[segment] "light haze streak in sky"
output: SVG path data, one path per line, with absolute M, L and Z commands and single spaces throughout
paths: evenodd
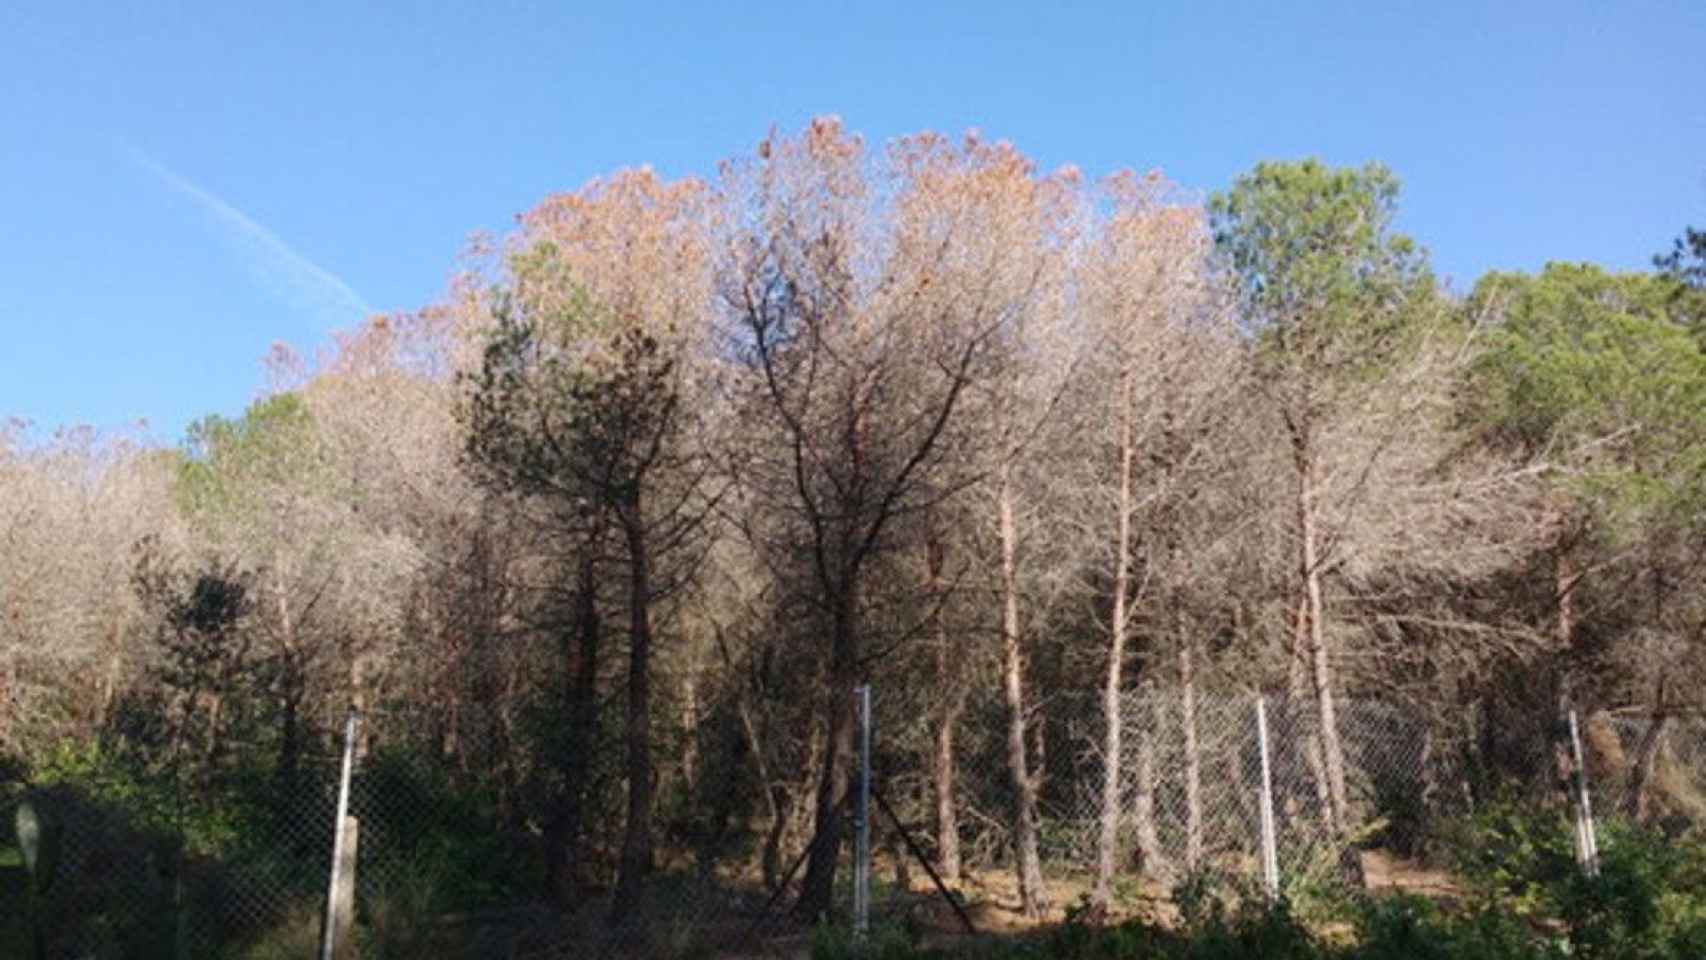
M 299 253 L 274 232 L 213 193 L 168 168 L 133 145 L 120 142 L 120 151 L 132 162 L 176 192 L 190 199 L 212 218 L 223 241 L 228 244 L 257 281 L 295 308 L 312 314 L 317 327 L 347 327 L 377 312 L 343 279 Z

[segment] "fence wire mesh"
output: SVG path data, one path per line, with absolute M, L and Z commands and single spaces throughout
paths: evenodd
M 853 905 L 854 808 L 842 808 L 830 935 L 793 915 L 812 832 L 809 797 L 714 811 L 702 797 L 751 797 L 741 764 L 696 796 L 659 796 L 654 870 L 630 909 L 613 917 L 610 856 L 621 821 L 589 817 L 582 875 L 606 880 L 581 886 L 568 901 L 549 895 L 543 856 L 560 787 L 548 765 L 511 764 L 500 723 L 450 728 L 427 715 L 380 712 L 370 717 L 354 745 L 348 812 L 355 828 L 354 936 L 343 957 L 659 958 L 797 953 L 815 936 L 846 936 Z M 66 758 L 52 780 L 0 790 L 7 833 L 26 802 L 58 841 L 33 882 L 18 859 L 0 859 L 0 955 L 29 956 L 38 935 L 45 956 L 57 958 L 317 956 L 333 847 L 339 757 L 330 738 L 282 763 L 133 768 L 110 757 Z M 1293 896 L 1311 886 L 1368 881 L 1378 859 L 1426 862 L 1443 827 L 1492 803 L 1512 802 L 1571 815 L 1570 769 L 1560 768 L 1559 723 L 1551 717 L 1449 718 L 1395 703 L 1349 698 L 1339 701 L 1334 725 L 1343 769 L 1343 797 L 1334 798 L 1332 746 L 1313 700 L 1266 700 L 1275 846 L 1281 890 Z M 961 717 L 948 768 L 939 760 L 936 714 L 878 692 L 871 784 L 871 927 L 946 937 L 967 923 L 1011 926 L 1020 902 L 1015 876 L 1018 798 L 1007 718 L 998 705 L 971 703 Z M 1176 886 L 1209 870 L 1259 891 L 1262 879 L 1262 761 L 1254 695 L 1139 689 L 1120 698 L 1111 891 L 1124 907 L 1164 903 Z M 1103 840 L 1109 731 L 1102 698 L 1055 696 L 1027 715 L 1028 764 L 1036 787 L 1038 847 L 1052 916 L 1094 890 Z M 1706 720 L 1590 712 L 1580 717 L 1587 788 L 1601 820 L 1635 819 L 1671 831 L 1706 823 Z M 958 858 L 950 858 L 937 787 L 951 773 Z M 619 776 L 588 787 L 621 796 Z

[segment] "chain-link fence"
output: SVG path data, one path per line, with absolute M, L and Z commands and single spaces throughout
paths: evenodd
M 280 762 L 129 766 L 107 753 L 61 758 L 49 780 L 0 792 L 8 833 L 22 807 L 40 823 L 34 878 L 10 845 L 0 848 L 0 955 L 61 958 L 318 957 L 329 907 L 349 917 L 338 957 L 670 958 L 798 954 L 814 936 L 851 937 L 854 925 L 927 937 L 1022 925 L 1015 867 L 1017 802 L 1007 719 L 999 709 L 967 709 L 949 765 L 958 861 L 946 872 L 938 756 L 914 734 L 933 725 L 911 702 L 884 704 L 879 689 L 870 764 L 852 761 L 835 847 L 839 852 L 829 930 L 795 917 L 814 827 L 783 831 L 781 807 L 750 804 L 713 818 L 705 807 L 744 794 L 740 770 L 691 798 L 660 796 L 653 874 L 620 916 L 608 885 L 583 884 L 568 898 L 548 895 L 549 798 L 563 795 L 549 765 L 510 764 L 513 753 L 489 735 L 448 743 L 443 729 L 418 713 L 375 713 L 347 743 L 351 770 L 347 798 L 349 895 L 330 897 L 343 743 L 330 736 Z M 1105 808 L 1109 728 L 1102 697 L 1052 697 L 1026 716 L 1026 742 L 1037 801 L 1036 835 L 1052 916 L 1095 890 L 1106 816 L 1113 816 L 1111 893 L 1122 910 L 1163 903 L 1180 884 L 1210 873 L 1294 895 L 1313 884 L 1392 883 L 1395 863 L 1421 879 L 1450 884 L 1430 850 L 1450 824 L 1494 802 L 1515 802 L 1562 816 L 1634 819 L 1671 831 L 1706 822 L 1706 725 L 1698 718 L 1582 714 L 1574 728 L 1548 717 L 1452 718 L 1373 700 L 1341 699 L 1330 735 L 1313 700 L 1142 689 L 1120 698 L 1115 805 Z M 587 820 L 587 858 L 614 849 L 619 820 Z M 614 862 L 581 862 L 581 876 L 614 878 Z M 619 777 L 601 787 L 621 796 Z
M 144 770 L 113 760 L 96 762 L 92 751 L 89 762 L 63 765 L 48 782 L 0 791 L 0 810 L 9 840 L 22 831 L 33 837 L 26 852 L 22 842 L 0 846 L 0 955 L 43 958 L 174 957 L 234 956 L 263 939 L 313 944 L 330 861 L 331 795 L 337 781 L 328 758 L 300 756 L 289 773 L 238 768 L 192 778 L 181 770 Z
M 1118 787 L 1112 812 L 1114 888 L 1129 900 L 1164 899 L 1175 884 L 1206 872 L 1241 880 L 1250 891 L 1265 888 L 1263 805 L 1272 805 L 1273 882 L 1286 895 L 1330 885 L 1408 885 L 1425 889 L 1449 883 L 1446 850 L 1454 823 L 1501 802 L 1578 821 L 1590 845 L 1600 833 L 1595 820 L 1638 820 L 1674 832 L 1706 821 L 1706 721 L 1693 717 L 1615 717 L 1602 711 L 1584 715 L 1448 718 L 1392 703 L 1354 698 L 1338 700 L 1330 737 L 1316 700 L 1152 690 L 1129 691 L 1119 701 Z M 1055 905 L 1082 897 L 1094 888 L 1107 810 L 1108 726 L 1101 696 L 1054 697 L 1028 723 L 1048 754 L 1039 791 L 1039 845 Z M 1000 758 L 967 771 L 969 793 L 1014 791 Z M 1011 830 L 979 861 L 973 872 L 1011 870 Z

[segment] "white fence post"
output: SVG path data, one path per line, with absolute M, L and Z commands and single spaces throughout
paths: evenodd
M 361 715 L 352 709 L 346 723 L 338 796 L 333 826 L 334 838 L 320 960 L 333 960 L 339 934 L 347 935 L 353 922 L 353 893 L 354 863 L 345 865 L 344 861 L 351 849 L 345 849 L 354 839 L 347 820 L 354 745 Z
M 1279 896 L 1279 873 L 1278 869 L 1268 727 L 1265 706 L 1265 697 L 1258 696 L 1256 705 L 1257 723 L 1261 768 L 1260 810 L 1262 863 L 1265 887 L 1270 901 L 1276 901 Z

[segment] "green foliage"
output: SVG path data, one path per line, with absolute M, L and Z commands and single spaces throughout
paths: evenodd
M 1181 920 L 1186 929 L 1197 930 L 1224 925 L 1228 918 L 1252 904 L 1261 903 L 1264 895 L 1255 878 L 1207 867 L 1188 873 L 1174 885 L 1171 891 L 1171 900 L 1180 912 Z
M 1229 191 L 1215 194 L 1208 204 L 1216 246 L 1239 283 L 1248 322 L 1263 349 L 1258 354 L 1270 376 L 1331 371 L 1359 379 L 1387 363 L 1394 347 L 1413 330 L 1417 307 L 1428 301 L 1433 286 L 1424 251 L 1409 238 L 1391 230 L 1399 189 L 1398 181 L 1386 167 L 1373 163 L 1358 169 L 1334 169 L 1312 159 L 1299 162 L 1263 162 L 1237 180 Z
M 1465 822 L 1451 829 L 1457 871 L 1485 898 L 1497 902 L 1519 916 L 1532 916 L 1550 908 L 1549 892 L 1579 872 L 1575 859 L 1571 827 L 1560 811 L 1537 811 L 1509 801 L 1486 806 Z
M 1673 843 L 1650 831 L 1614 821 L 1603 828 L 1599 877 L 1573 874 L 1551 892 L 1559 915 L 1568 926 L 1574 955 L 1607 960 L 1698 957 L 1698 947 L 1706 941 L 1706 888 L 1698 883 L 1706 873 L 1706 850 L 1698 841 Z
M 1042 937 L 923 950 L 874 931 L 869 953 L 859 953 L 845 931 L 822 929 L 813 938 L 813 960 L 877 956 L 886 958 L 975 957 L 1003 960 L 1032 957 L 1054 960 L 1230 960 L 1256 957 L 1289 960 L 1678 960 L 1706 955 L 1706 842 L 1694 837 L 1671 843 L 1656 834 L 1613 821 L 1603 831 L 1601 876 L 1585 878 L 1571 856 L 1567 826 L 1555 815 L 1526 813 L 1514 805 L 1500 805 L 1460 824 L 1454 838 L 1474 894 L 1466 904 L 1407 895 L 1344 897 L 1344 923 L 1305 920 L 1287 897 L 1272 905 L 1236 878 L 1205 871 L 1186 878 L 1172 892 L 1182 917 L 1174 929 L 1138 920 L 1109 927 L 1095 926 L 1093 910 L 1069 909 L 1065 923 Z M 1326 938 L 1321 932 L 1335 927 L 1342 932 Z
M 467 430 L 465 456 L 483 482 L 495 489 L 617 506 L 632 500 L 657 456 L 659 439 L 671 421 L 677 396 L 673 386 L 674 361 L 654 337 L 636 327 L 620 324 L 578 286 L 563 280 L 564 288 L 554 299 L 504 291 L 497 293 L 480 372 L 464 378 L 465 391 L 457 413 Z
M 146 769 L 135 756 L 109 749 L 98 741 L 81 742 L 64 740 L 50 748 L 37 763 L 33 772 L 34 783 L 43 789 L 59 786 L 74 787 L 93 803 L 126 811 L 132 822 L 143 829 L 165 830 L 177 825 L 178 807 L 171 783 Z
M 1253 900 L 1228 913 L 1213 908 L 1185 925 L 1183 929 L 1175 932 L 1150 923 L 1131 922 L 1107 928 L 1095 928 L 1071 921 L 1045 941 L 1039 955 L 1056 960 L 1141 960 L 1164 958 L 1183 960 L 1231 960 L 1248 957 L 1274 958 L 1278 960 L 1312 960 L 1330 955 L 1330 950 L 1293 916 L 1284 901 L 1271 907 Z
M 1572 491 L 1613 518 L 1681 516 L 1706 499 L 1706 428 L 1697 413 L 1706 407 L 1706 352 L 1690 330 L 1673 316 L 1672 285 L 1649 274 L 1610 274 L 1593 265 L 1552 263 L 1540 275 L 1492 274 L 1480 281 L 1470 301 L 1471 311 L 1490 311 L 1499 319 L 1474 370 L 1466 410 L 1468 422 L 1494 444 L 1512 446 L 1532 455 L 1564 456 L 1575 470 Z
M 1350 955 L 1358 960 L 1545 960 L 1570 956 L 1567 946 L 1560 938 L 1536 931 L 1509 912 L 1486 908 L 1453 915 L 1425 897 L 1395 896 L 1365 901 L 1357 921 L 1357 944 Z
M 917 960 L 930 955 L 920 950 L 903 927 L 875 921 L 861 940 L 845 927 L 825 924 L 814 928 L 811 938 L 810 952 L 811 960 Z
M 472 909 L 505 902 L 539 887 L 539 864 L 530 856 L 517 856 L 506 837 L 492 792 L 478 784 L 452 782 L 442 765 L 424 760 L 417 751 L 392 749 L 376 753 L 365 761 L 365 773 L 358 785 L 360 797 L 383 798 L 355 803 L 363 811 L 362 836 L 373 838 L 363 868 L 383 880 L 376 887 L 393 909 L 423 915 Z
M 1570 827 L 1560 814 L 1535 813 L 1507 803 L 1477 814 L 1458 835 L 1459 869 L 1475 888 L 1486 912 L 1559 924 L 1572 956 L 1603 958 L 1658 958 L 1698 956 L 1697 947 L 1706 941 L 1706 846 L 1697 838 L 1674 842 L 1657 833 L 1614 819 L 1600 823 L 1600 876 L 1586 877 L 1575 862 Z
M 179 461 L 177 492 L 180 506 L 193 516 L 227 518 L 245 516 L 265 509 L 264 496 L 268 486 L 308 485 L 318 480 L 315 425 L 305 402 L 296 393 L 282 393 L 254 402 L 240 419 L 233 420 L 213 415 L 189 425 L 185 445 L 187 456 Z
M 1654 257 L 1654 263 L 1670 286 L 1670 305 L 1673 318 L 1693 331 L 1702 348 L 1706 350 L 1706 230 L 1688 228 L 1674 243 L 1672 252 Z

